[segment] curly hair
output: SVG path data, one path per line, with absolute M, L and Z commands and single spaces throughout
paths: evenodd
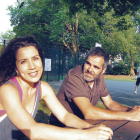
M 10 41 L 7 45 L 7 46 L 2 53 L 0 57 L 0 85 L 1 85 L 5 82 L 9 80 L 11 78 L 16 76 L 17 74 L 15 70 L 16 66 L 16 57 L 18 49 L 25 47 L 32 46 L 34 46 L 38 51 L 41 58 L 42 64 L 44 64 L 44 59 L 42 50 L 38 43 L 36 42 L 34 38 L 30 36 L 26 36 L 26 37 L 15 38 Z

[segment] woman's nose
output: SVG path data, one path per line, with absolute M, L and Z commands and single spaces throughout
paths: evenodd
M 35 64 L 31 61 L 29 63 L 29 69 L 34 69 L 35 68 Z

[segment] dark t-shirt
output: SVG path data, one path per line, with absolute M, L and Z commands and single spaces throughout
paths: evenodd
M 80 65 L 75 68 L 70 70 L 64 80 L 61 86 L 57 95 L 57 96 L 59 100 L 62 104 L 69 112 L 74 114 L 81 118 L 82 119 L 84 119 L 84 117 L 82 113 L 78 107 L 76 105 L 73 100 L 73 98 L 78 97 L 85 97 L 89 99 L 92 105 L 96 106 L 99 99 L 99 98 L 107 96 L 109 93 L 106 87 L 106 86 L 103 75 L 100 75 L 98 79 L 96 80 L 95 81 L 92 89 L 88 86 L 87 82 L 84 80 L 82 70 L 83 68 L 83 64 L 82 66 Z M 50 118 L 50 122 L 53 121 L 59 121 L 54 117 L 53 113 Z

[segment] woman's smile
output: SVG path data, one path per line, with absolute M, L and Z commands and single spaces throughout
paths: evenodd
M 33 72 L 28 74 L 31 76 L 34 77 L 39 73 L 37 72 Z

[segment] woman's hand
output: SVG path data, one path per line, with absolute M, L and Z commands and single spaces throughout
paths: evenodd
M 101 124 L 100 125 L 96 125 L 91 128 L 83 129 L 87 132 L 87 136 L 86 136 L 88 140 L 96 140 L 94 139 L 99 140 L 105 140 L 112 139 L 113 132 L 110 128 L 105 126 L 106 125 Z

